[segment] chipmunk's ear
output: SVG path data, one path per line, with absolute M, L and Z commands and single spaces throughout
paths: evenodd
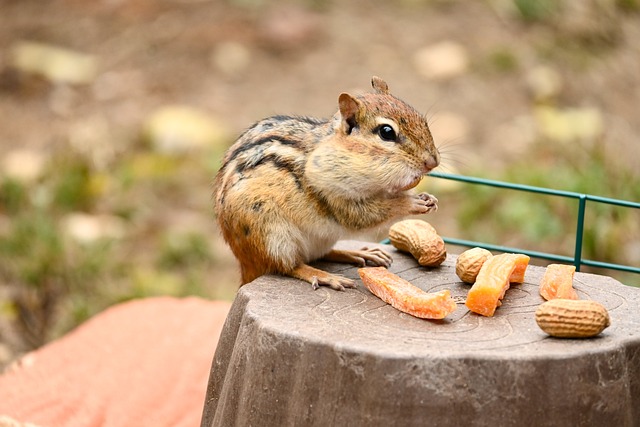
M 373 76 L 371 82 L 373 89 L 379 94 L 385 94 L 383 95 L 389 94 L 389 89 L 387 84 L 384 80 L 379 77 L 375 76 Z
M 350 134 L 354 127 L 356 127 L 358 123 L 358 119 L 361 109 L 363 108 L 361 102 L 349 94 L 343 92 L 339 97 L 339 110 L 341 117 L 341 124 L 342 128 L 346 134 Z

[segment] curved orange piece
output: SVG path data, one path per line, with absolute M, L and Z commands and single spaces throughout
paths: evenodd
M 486 316 L 493 316 L 497 307 L 500 305 L 506 291 L 510 286 L 510 281 L 521 282 L 524 280 L 524 273 L 529 263 L 530 257 L 523 254 L 500 254 L 487 259 L 482 266 L 477 276 L 476 281 L 467 294 L 466 306 L 473 312 Z
M 365 286 L 376 296 L 399 310 L 420 318 L 431 319 L 442 319 L 455 310 L 457 306 L 450 294 L 450 290 L 443 290 L 436 292 L 428 293 L 390 272 L 384 267 L 359 268 L 358 272 Z

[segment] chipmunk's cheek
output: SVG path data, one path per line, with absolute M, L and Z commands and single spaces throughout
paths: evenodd
M 411 189 L 417 186 L 421 181 L 422 180 L 422 176 L 417 176 L 416 178 L 407 185 L 401 188 L 400 187 L 400 191 L 406 191 Z

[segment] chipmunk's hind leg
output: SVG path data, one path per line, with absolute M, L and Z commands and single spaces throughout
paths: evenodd
M 347 288 L 355 288 L 356 284 L 354 280 L 338 275 L 329 273 L 319 269 L 310 266 L 306 264 L 302 264 L 291 271 L 288 275 L 308 282 L 312 285 L 313 289 L 317 289 L 321 286 L 328 286 L 335 290 L 343 291 Z
M 326 261 L 334 262 L 351 263 L 361 267 L 368 265 L 390 267 L 392 260 L 391 255 L 379 248 L 365 248 L 358 250 L 343 250 L 333 249 L 326 255 L 322 259 Z M 354 280 L 338 275 L 329 273 L 310 266 L 306 264 L 301 264 L 287 275 L 312 283 L 312 288 L 317 289 L 322 285 L 331 287 L 333 289 L 342 291 L 346 288 L 355 288 L 356 284 Z

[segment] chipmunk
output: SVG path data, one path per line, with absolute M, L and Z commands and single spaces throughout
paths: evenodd
M 227 151 L 214 183 L 215 210 L 222 234 L 241 266 L 242 285 L 264 274 L 273 273 L 294 277 L 311 283 L 314 289 L 325 285 L 337 290 L 356 287 L 353 280 L 312 267 L 309 263 L 320 258 L 330 261 L 389 267 L 393 258 L 380 248 L 366 248 L 356 251 L 332 249 L 335 243 L 344 236 L 384 225 L 407 215 L 425 214 L 437 209 L 437 198 L 425 192 L 414 196 L 411 191 L 427 173 L 438 166 L 440 158 L 425 118 L 409 105 L 389 93 L 387 83 L 376 76 L 371 81 L 374 92 L 358 96 L 342 93 L 338 99 L 339 111 L 329 120 L 298 116 L 274 116 L 257 122 L 247 129 Z

